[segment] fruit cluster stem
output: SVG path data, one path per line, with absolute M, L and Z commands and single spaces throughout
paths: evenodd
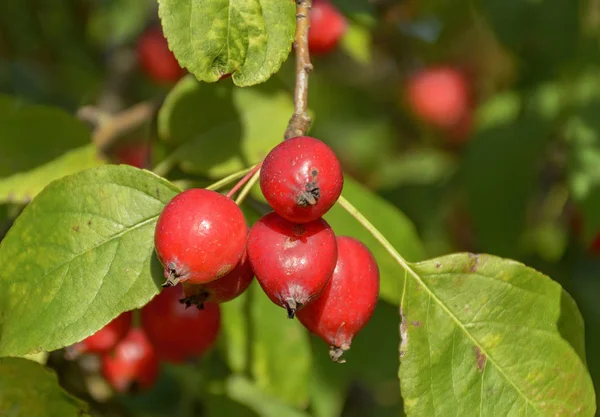
M 240 190 L 244 185 L 254 177 L 256 173 L 260 170 L 262 165 L 262 160 L 260 163 L 255 166 L 249 171 L 246 174 L 226 195 L 228 198 L 232 198 L 234 194 Z
M 296 31 L 294 45 L 296 60 L 296 77 L 294 99 L 294 103 L 295 109 L 284 135 L 284 139 L 305 135 L 311 123 L 311 119 L 308 114 L 307 108 L 309 75 L 313 68 L 310 59 L 308 43 L 308 33 L 310 25 L 309 13 L 312 5 L 312 0 L 296 0 Z

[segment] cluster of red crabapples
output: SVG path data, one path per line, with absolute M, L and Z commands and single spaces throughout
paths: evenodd
M 343 175 L 338 159 L 329 147 L 315 138 L 303 136 L 286 140 L 274 148 L 263 161 L 260 173 L 260 189 L 273 210 L 262 217 L 248 230 L 242 210 L 231 199 L 217 192 L 204 189 L 190 189 L 179 194 L 166 205 L 157 222 L 155 234 L 155 250 L 165 270 L 166 287 L 182 285 L 185 297 L 182 301 L 187 307 L 194 305 L 201 309 L 208 303 L 222 303 L 235 298 L 246 290 L 255 275 L 262 289 L 272 302 L 286 309 L 289 318 L 297 317 L 308 330 L 318 335 L 330 345 L 330 357 L 339 363 L 343 352 L 349 349 L 352 339 L 366 324 L 374 311 L 379 291 L 379 272 L 375 259 L 367 248 L 355 238 L 335 235 L 331 227 L 322 217 L 337 201 L 342 191 Z
M 119 392 L 128 393 L 149 388 L 153 385 L 158 376 L 161 362 L 180 363 L 203 355 L 215 344 L 220 328 L 220 307 L 214 303 L 205 303 L 203 310 L 189 309 L 179 301 L 184 297 L 181 287 L 163 289 L 161 293 L 139 311 L 139 326 L 134 326 L 132 322 L 134 313 L 130 311 L 123 313 L 97 332 L 70 348 L 70 354 L 97 354 L 101 360 L 101 372 L 109 384 Z

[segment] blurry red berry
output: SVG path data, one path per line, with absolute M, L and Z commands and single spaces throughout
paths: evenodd
M 131 143 L 118 147 L 115 151 L 115 157 L 119 163 L 127 164 L 139 168 L 147 168 L 149 163 L 150 153 L 150 145 L 146 143 Z
M 185 70 L 181 68 L 177 60 L 169 48 L 168 42 L 164 36 L 160 27 L 152 27 L 142 34 L 138 40 L 137 48 L 138 58 L 141 67 L 146 74 L 155 81 L 161 83 L 173 83 L 179 80 L 185 74 Z
M 303 136 L 289 139 L 281 143 L 271 150 L 264 160 L 260 173 L 260 184 L 261 190 L 267 201 L 276 213 L 288 220 L 295 223 L 306 223 L 320 218 L 333 206 L 340 196 L 343 186 L 343 175 L 341 166 L 335 154 L 326 144 L 319 140 L 311 137 Z
M 72 347 L 75 353 L 104 353 L 110 350 L 122 339 L 123 339 L 130 329 L 132 321 L 132 316 L 131 312 L 124 312 L 95 333 Z
M 287 310 L 289 318 L 293 318 L 295 313 L 308 304 L 323 291 L 333 272 L 337 257 L 337 247 L 334 232 L 324 219 L 320 219 L 304 224 L 293 224 L 275 213 L 269 213 L 257 221 L 251 229 L 247 247 L 250 262 L 260 285 L 271 301 Z
M 152 301 L 142 308 L 141 313 L 142 325 L 158 355 L 162 360 L 175 363 L 181 363 L 188 359 L 201 356 L 207 352 L 215 343 L 220 329 L 220 309 L 217 304 L 206 302 L 202 310 L 195 307 L 187 307 L 182 301 L 184 297 L 181 285 L 170 288 L 165 288 Z
M 159 371 L 159 361 L 156 355 L 153 347 L 142 330 L 137 328 L 132 328 L 125 337 L 117 344 L 112 352 L 105 353 L 102 358 L 102 372 L 105 378 L 115 390 L 123 393 L 135 391 L 139 389 L 146 389 L 151 387 L 157 379 Z
M 307 329 L 317 335 L 330 345 L 330 357 L 337 362 L 342 362 L 341 355 L 350 348 L 353 338 L 369 321 L 375 309 L 379 293 L 379 272 L 376 261 L 370 251 L 359 241 L 351 237 L 339 236 L 337 240 L 338 252 L 337 263 L 331 279 L 321 295 L 310 304 L 298 312 L 298 318 Z
M 461 122 L 469 123 L 467 118 L 470 111 L 470 87 L 464 75 L 457 69 L 450 67 L 439 67 L 422 70 L 409 80 L 407 89 L 408 101 L 416 115 L 423 120 L 439 128 L 456 128 Z
M 327 0 L 313 0 L 310 15 L 310 27 L 308 37 L 309 49 L 311 53 L 316 55 L 323 54 L 327 54 L 333 51 L 345 33 L 347 28 L 347 24 L 346 19 L 335 6 Z
M 174 285 L 180 282 L 199 284 L 209 282 L 227 275 L 240 261 L 245 248 L 248 230 L 242 211 L 232 200 L 219 193 L 203 189 L 190 189 L 179 194 L 166 205 L 157 222 L 155 233 L 155 247 L 158 257 L 165 269 L 166 285 Z

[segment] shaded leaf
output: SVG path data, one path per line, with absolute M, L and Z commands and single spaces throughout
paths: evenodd
M 181 65 L 185 67 L 201 81 L 212 82 L 217 81 L 224 74 L 233 74 L 233 82 L 239 86 L 248 86 L 264 82 L 280 68 L 290 52 L 295 32 L 295 3 L 291 1 L 267 0 L 256 1 L 252 0 L 235 1 L 231 0 L 159 0 L 159 14 L 170 46 Z
M 414 261 L 424 259 L 424 249 L 414 227 L 408 218 L 396 208 L 346 175 L 342 194 L 379 229 L 387 231 L 386 236 L 399 252 L 406 258 Z M 381 279 L 380 297 L 394 304 L 398 304 L 400 300 L 404 270 L 388 254 L 368 231 L 340 206 L 336 204 L 324 217 L 334 230 L 337 235 L 346 235 L 354 237 L 362 241 L 373 253 L 380 269 Z
M 0 281 L 4 289 L 0 294 L 0 355 L 15 356 L 42 350 L 54 350 L 74 343 L 92 334 L 122 312 L 143 306 L 158 292 L 162 271 L 152 249 L 155 223 L 164 206 L 178 191 L 175 187 L 150 172 L 123 165 L 119 166 L 112 165 L 88 170 L 53 182 L 28 205 L 0 244 Z
M 29 360 L 17 358 L 1 358 L 0 363 L 0 415 L 11 417 L 81 417 L 87 414 L 88 406 L 82 401 L 71 396 L 62 389 L 55 374 L 41 365 Z
M 593 384 L 585 366 L 583 338 L 583 320 L 573 300 L 558 284 L 542 274 L 519 263 L 487 255 L 456 254 L 412 265 L 406 280 L 401 310 L 402 314 L 400 358 L 400 378 L 407 416 L 452 415 L 572 415 L 593 416 L 595 411 Z
M 172 90 L 159 114 L 159 131 L 163 139 L 177 146 L 169 158 L 171 163 L 180 165 L 183 170 L 189 173 L 204 175 L 214 178 L 221 178 L 258 162 L 276 145 L 281 141 L 290 116 L 293 111 L 293 102 L 290 94 L 279 86 L 276 80 L 256 87 L 240 89 L 226 84 L 202 84 L 189 77 L 184 79 Z
M 259 415 L 263 417 L 308 417 L 308 414 L 305 413 L 281 402 L 271 396 L 267 395 L 249 380 L 241 376 L 232 376 L 227 382 L 227 392 L 230 397 L 238 402 L 247 406 L 253 410 Z
M 11 202 L 27 203 L 33 199 L 46 185 L 55 180 L 84 170 L 102 165 L 104 162 L 97 154 L 96 148 L 90 144 L 68 152 L 52 161 L 26 172 L 21 172 L 4 178 L 0 178 L 0 202 L 6 201 Z
M 57 158 L 71 150 L 88 144 L 90 140 L 89 132 L 86 126 L 81 122 L 62 110 L 57 108 L 45 106 L 25 104 L 8 96 L 0 95 L 0 159 L 0 178 L 17 173 L 28 171 Z

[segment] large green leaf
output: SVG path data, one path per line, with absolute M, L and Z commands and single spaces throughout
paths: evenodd
M 0 244 L 0 280 L 3 290 L 0 294 L 0 356 L 16 356 L 43 350 L 54 350 L 74 343 L 92 334 L 122 312 L 140 307 L 148 302 L 158 291 L 161 275 L 159 263 L 153 253 L 153 239 L 155 223 L 164 206 L 178 191 L 173 185 L 149 172 L 126 166 L 111 166 L 91 169 L 53 182 L 28 205 Z
M 399 252 L 407 259 L 414 261 L 422 260 L 424 256 L 424 249 L 413 225 L 405 215 L 393 206 L 346 175 L 343 192 L 343 196 L 350 200 L 378 229 L 387 231 L 386 236 Z M 381 278 L 380 297 L 394 304 L 399 304 L 402 288 L 402 277 L 404 273 L 403 269 L 398 265 L 364 227 L 342 208 L 336 204 L 325 217 L 337 235 L 346 235 L 355 237 L 365 243 L 373 253 L 376 259 L 380 270 Z
M 234 88 L 230 85 L 220 83 L 214 84 L 202 84 L 190 77 L 186 77 L 170 93 L 159 113 L 159 133 L 164 140 L 176 146 L 169 158 L 170 163 L 180 165 L 183 170 L 189 173 L 205 175 L 214 178 L 220 178 L 258 162 L 276 145 L 281 141 L 290 116 L 293 112 L 293 102 L 290 94 L 282 88 L 275 79 L 265 84 L 250 88 Z
M 591 379 L 586 369 L 583 339 L 583 321 L 573 300 L 558 284 L 542 274 L 519 263 L 487 255 L 455 254 L 409 266 L 401 306 L 401 315 L 400 378 L 407 416 L 451 415 L 470 416 L 521 415 L 566 415 L 593 416 L 595 411 L 595 396 Z
M 198 1 L 186 0 L 159 0 L 159 14 L 170 46 L 181 65 L 185 67 L 201 81 L 215 82 L 223 75 L 233 73 L 233 80 L 237 86 L 247 86 L 263 82 L 278 70 L 290 52 L 295 32 L 295 2 L 274 0 L 202 0 Z
M 26 172 L 21 172 L 4 178 L 0 178 L 0 202 L 8 201 L 13 202 L 26 203 L 30 201 L 49 183 L 64 176 L 73 174 L 80 171 L 102 165 L 104 162 L 98 155 L 95 146 L 90 144 L 68 152 L 52 161 Z
M 0 415 L 8 417 L 81 417 L 87 414 L 88 406 L 84 402 L 69 395 L 60 387 L 56 374 L 35 362 L 19 358 L 2 358 L 0 362 Z
M 28 171 L 59 157 L 69 150 L 86 145 L 90 142 L 89 131 L 85 125 L 64 111 L 57 108 L 37 105 L 27 105 L 7 96 L 0 95 L 0 178 L 17 173 Z

